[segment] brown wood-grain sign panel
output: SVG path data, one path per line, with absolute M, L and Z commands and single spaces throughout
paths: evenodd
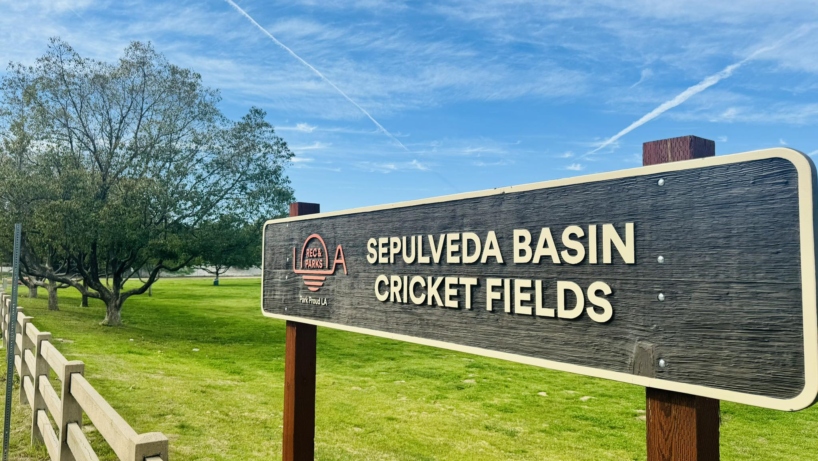
M 799 410 L 814 403 L 818 389 L 818 350 L 813 223 L 814 166 L 806 156 L 790 149 L 771 149 L 431 199 L 269 221 L 264 228 L 262 311 L 266 316 L 392 338 L 653 387 L 782 410 Z

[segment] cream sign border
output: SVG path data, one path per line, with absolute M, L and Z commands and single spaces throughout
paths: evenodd
M 814 166 L 811 160 L 800 152 L 786 148 L 774 148 L 744 153 L 669 163 L 599 174 L 431 198 L 420 200 L 272 220 L 265 222 L 263 240 L 267 225 L 437 203 L 540 189 L 552 188 L 626 178 L 775 158 L 785 159 L 795 166 L 798 177 L 798 186 L 802 290 L 805 385 L 801 393 L 792 399 L 780 399 L 623 373 L 570 364 L 452 343 L 285 315 L 271 314 L 263 310 L 263 274 L 262 279 L 262 312 L 264 316 L 420 344 L 568 372 L 633 384 L 779 410 L 794 411 L 808 407 L 814 403 L 818 394 L 818 317 L 817 313 L 813 197 Z M 262 260 L 262 272 L 265 266 Z M 262 240 L 262 256 L 264 251 Z

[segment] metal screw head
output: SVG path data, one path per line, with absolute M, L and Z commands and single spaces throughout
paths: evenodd
M 667 366 L 667 362 L 663 359 L 659 359 L 659 361 L 658 363 L 660 368 L 665 368 Z
M 662 178 L 660 178 L 657 183 L 659 187 L 660 186 L 663 186 L 665 184 L 665 180 Z
M 661 256 L 658 256 L 657 260 L 660 264 L 664 263 L 664 257 L 660 255 Z
M 665 295 L 663 293 L 659 293 L 657 297 L 659 301 L 664 301 L 665 299 Z

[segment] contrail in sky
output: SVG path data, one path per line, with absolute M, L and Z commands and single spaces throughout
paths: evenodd
M 731 76 L 736 70 L 748 62 L 753 60 L 763 53 L 770 51 L 778 47 L 784 43 L 804 34 L 813 27 L 803 28 L 789 34 L 774 44 L 759 49 L 740 61 L 726 67 L 719 72 L 707 77 L 699 83 L 688 88 L 672 99 L 663 103 L 656 108 L 613 136 L 609 138 L 593 150 L 583 155 L 585 157 L 593 154 L 615 142 L 632 131 L 657 117 L 667 111 L 683 103 L 691 97 L 714 85 L 720 81 Z
M 342 96 L 359 110 L 377 126 L 377 128 L 408 152 L 410 152 L 408 148 L 399 140 L 387 130 L 362 107 L 352 99 L 343 91 L 314 67 L 299 56 L 291 49 L 285 45 L 257 22 L 244 10 L 231 0 L 224 0 L 252 23 L 256 27 L 271 39 L 275 43 L 308 68 L 338 92 Z

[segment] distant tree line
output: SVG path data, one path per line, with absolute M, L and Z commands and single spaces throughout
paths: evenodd
M 239 120 L 229 120 L 219 109 L 220 93 L 204 86 L 200 74 L 170 63 L 149 44 L 133 42 L 116 63 L 109 63 L 83 57 L 62 40 L 52 39 L 45 54 L 30 66 L 12 63 L 0 83 L 0 249 L 11 252 L 13 222 L 23 222 L 22 271 L 28 284 L 47 288 L 51 307 L 56 308 L 58 287 L 75 287 L 86 298 L 100 298 L 107 307 L 103 325 L 120 325 L 122 305 L 129 297 L 147 292 L 162 271 L 173 271 L 192 266 L 209 266 L 221 271 L 230 266 L 248 267 L 260 263 L 261 223 L 266 219 L 284 215 L 294 195 L 285 171 L 293 155 L 258 108 L 252 108 Z

